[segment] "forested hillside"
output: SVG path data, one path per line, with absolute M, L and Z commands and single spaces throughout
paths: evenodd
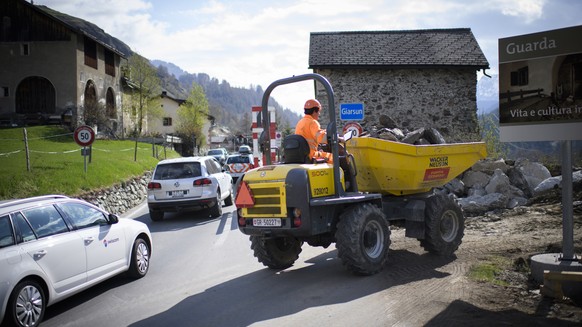
M 232 87 L 226 80 L 220 81 L 204 73 L 192 74 L 185 72 L 175 65 L 157 60 L 151 62 L 157 69 L 158 75 L 162 82 L 162 87 L 177 98 L 186 99 L 189 91 L 193 83 L 197 83 L 203 88 L 209 103 L 209 108 L 210 114 L 214 116 L 217 124 L 228 128 L 232 134 L 250 134 L 251 110 L 251 106 L 260 106 L 264 92 L 260 85 L 256 86 L 252 85 L 248 88 Z M 270 105 L 276 108 L 276 116 L 277 122 L 281 131 L 287 128 L 295 126 L 300 116 L 288 109 L 285 109 L 274 100 L 276 99 L 271 99 Z

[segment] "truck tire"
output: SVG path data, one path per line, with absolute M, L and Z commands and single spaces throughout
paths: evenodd
M 434 194 L 427 199 L 425 213 L 425 238 L 420 241 L 420 245 L 427 251 L 432 254 L 443 256 L 451 256 L 458 248 L 462 242 L 464 234 L 464 215 L 462 210 L 453 196 L 445 194 Z
M 381 210 L 377 207 L 369 203 L 365 203 L 350 207 L 340 215 L 340 219 L 337 225 L 336 238 L 336 247 L 338 251 L 338 256 L 349 271 L 359 275 L 372 275 L 381 271 L 387 262 L 390 242 L 390 231 L 388 222 Z
M 254 252 L 254 256 L 264 265 L 272 269 L 285 269 L 291 267 L 298 258 L 302 250 L 302 242 L 292 237 L 286 237 L 266 238 L 258 236 L 250 236 L 251 244 L 251 248 Z

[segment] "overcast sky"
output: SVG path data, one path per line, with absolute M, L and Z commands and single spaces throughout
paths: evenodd
M 578 25 L 582 25 L 582 0 L 572 0 L 360 0 L 352 1 L 330 0 L 190 0 L 34 0 L 34 4 L 45 5 L 58 11 L 90 21 L 127 44 L 135 51 L 149 59 L 157 59 L 173 63 L 190 73 L 205 73 L 220 80 L 226 80 L 232 86 L 246 87 L 260 85 L 265 89 L 273 81 L 281 78 L 313 72 L 307 68 L 310 32 L 400 30 L 446 28 L 470 28 L 475 36 L 491 67 L 486 73 L 497 73 L 497 41 L 501 38 Z M 306 99 L 313 96 L 312 82 L 303 82 L 296 85 L 278 87 L 272 94 L 280 104 L 300 113 Z

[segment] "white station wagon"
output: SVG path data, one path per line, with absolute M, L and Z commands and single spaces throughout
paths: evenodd
M 128 219 L 120 219 L 85 201 L 58 195 L 50 195 L 17 200 L 0 201 L 0 323 L 4 318 L 9 325 L 24 326 L 39 326 L 47 307 L 117 274 L 127 272 L 131 277 L 138 278 L 145 276 L 149 268 L 152 245 L 152 239 L 149 229 L 144 223 Z

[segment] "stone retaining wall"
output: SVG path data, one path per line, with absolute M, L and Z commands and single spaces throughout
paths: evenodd
M 143 176 L 136 177 L 106 189 L 96 190 L 80 194 L 78 197 L 87 201 L 111 213 L 120 215 L 145 201 L 147 196 L 147 185 L 151 177 L 151 172 L 146 172 Z

